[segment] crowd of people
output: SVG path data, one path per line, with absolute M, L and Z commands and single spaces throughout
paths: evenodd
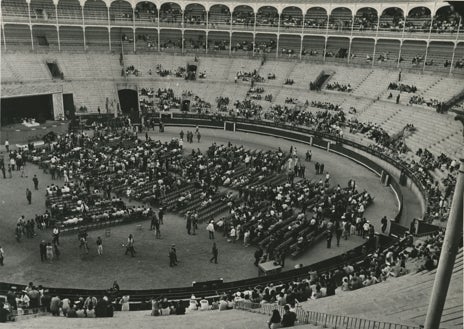
M 350 84 L 341 84 L 337 82 L 332 82 L 334 83 L 329 83 L 326 85 L 326 89 L 330 90 L 334 90 L 342 92 L 351 92 L 352 90 L 352 88 Z
M 401 92 L 414 93 L 417 91 L 417 87 L 414 85 L 409 85 L 395 82 L 391 82 L 388 87 L 388 89 L 395 90 L 397 90 Z

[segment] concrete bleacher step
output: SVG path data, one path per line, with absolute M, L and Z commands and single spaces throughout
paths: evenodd
M 4 60 L 1 61 L 2 65 L 2 66 L 5 65 L 6 66 L 6 70 L 3 69 L 5 68 L 2 68 L 2 75 L 1 73 L 2 79 L 2 83 L 4 79 L 5 80 L 10 80 L 16 81 L 18 82 L 23 80 L 16 70 L 15 69 L 11 64 L 10 61 Z M 6 74 L 8 73 L 12 73 L 10 75 Z
M 413 273 L 368 287 L 354 291 L 346 292 L 337 292 L 336 296 L 329 297 L 313 302 L 303 303 L 305 309 L 343 315 L 349 315 L 389 322 L 396 322 L 415 325 L 422 324 L 427 310 L 429 298 L 434 282 L 436 271 Z M 463 265 L 462 250 L 460 250 L 456 260 L 454 269 L 443 314 L 441 328 L 462 328 L 462 321 L 455 316 L 459 310 L 462 314 L 462 291 Z
M 8 323 L 8 328 L 19 328 L 23 329 L 36 328 L 61 329 L 61 328 L 78 329 L 84 327 L 108 329 L 123 329 L 130 328 L 147 329 L 158 328 L 169 329 L 188 328 L 192 329 L 215 328 L 231 329 L 262 328 L 266 327 L 269 316 L 255 313 L 236 310 L 231 310 L 227 311 L 196 311 L 183 315 L 158 316 L 156 317 L 150 316 L 150 311 L 115 312 L 114 318 L 75 318 L 71 319 L 62 317 L 45 316 L 23 321 Z M 316 326 L 306 325 L 300 328 L 317 328 Z

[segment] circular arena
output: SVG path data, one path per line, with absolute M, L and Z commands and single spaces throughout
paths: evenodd
M 460 4 L 444 2 L 298 2 L 188 2 L 73 0 L 5 0 L 1 1 L 0 224 L 0 321 L 13 328 L 109 327 L 214 328 L 302 327 L 361 328 L 463 328 L 462 229 L 464 176 L 464 29 Z

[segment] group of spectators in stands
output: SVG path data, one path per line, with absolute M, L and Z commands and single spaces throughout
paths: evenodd
M 332 82 L 334 83 L 328 83 L 325 87 L 329 90 L 334 90 L 342 92 L 351 92 L 352 90 L 352 88 L 350 84 L 341 84 L 337 82 Z

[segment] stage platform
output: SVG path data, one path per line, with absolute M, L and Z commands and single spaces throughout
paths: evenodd
M 22 124 L 16 124 L 4 126 L 1 127 L 1 132 L 0 136 L 1 148 L 2 150 L 4 147 L 4 143 L 8 138 L 10 145 L 21 144 L 26 144 L 32 142 L 40 141 L 44 135 L 52 131 L 57 134 L 61 134 L 67 132 L 69 121 L 48 121 L 43 124 L 33 127 L 27 127 Z

